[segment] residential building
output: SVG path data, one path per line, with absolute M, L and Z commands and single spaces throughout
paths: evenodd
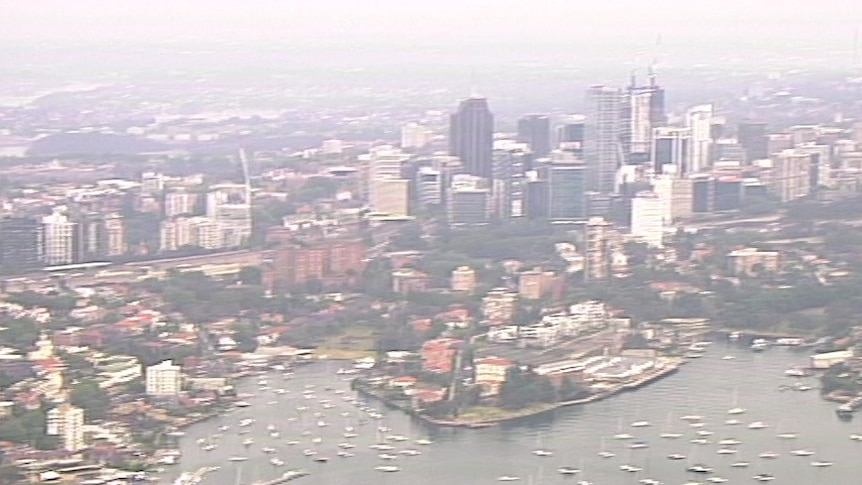
M 505 288 L 496 288 L 491 290 L 482 298 L 481 313 L 488 326 L 496 326 L 510 323 L 517 311 L 518 293 L 512 291 Z
M 461 292 L 471 293 L 475 290 L 476 284 L 476 273 L 474 269 L 468 266 L 461 266 L 452 271 L 451 278 L 451 290 Z
M 651 247 L 655 248 L 659 248 L 663 247 L 664 226 L 664 204 L 661 198 L 652 192 L 640 192 L 632 199 L 632 213 L 631 234 L 645 242 Z
M 464 173 L 488 179 L 492 177 L 494 119 L 485 98 L 472 97 L 461 102 L 457 111 L 450 116 L 450 124 L 449 141 L 450 147 L 449 154 L 460 158 L 464 169 Z
M 415 122 L 404 124 L 401 129 L 401 148 L 406 149 L 420 149 L 425 147 L 431 138 L 432 132 L 425 127 Z
M 176 190 L 165 194 L 163 215 L 168 218 L 185 215 L 191 215 L 194 213 L 197 200 L 197 195 L 183 190 Z
M 771 157 L 772 165 L 771 190 L 781 202 L 786 202 L 807 196 L 812 191 L 811 180 L 811 154 L 789 149 L 775 154 Z
M 520 273 L 518 280 L 518 293 L 521 298 L 536 300 L 543 298 L 556 288 L 559 283 L 558 279 L 553 271 L 545 271 L 540 268 L 531 270 Z
M 482 389 L 483 396 L 494 396 L 498 395 L 501 387 L 506 381 L 508 370 L 515 364 L 511 361 L 504 358 L 491 356 L 482 358 L 475 359 L 473 363 L 474 371 L 474 380 Z
M 462 347 L 464 343 L 462 340 L 449 338 L 441 338 L 427 341 L 423 344 L 420 350 L 420 355 L 422 362 L 423 370 L 436 373 L 447 373 L 452 371 L 456 355 Z
M 319 281 L 326 285 L 337 285 L 341 283 L 350 283 L 365 268 L 365 246 L 361 240 L 350 238 L 328 238 L 306 241 L 278 241 L 271 235 L 268 239 L 279 244 L 273 251 L 273 262 L 264 269 L 264 283 L 269 291 L 285 290 L 314 281 Z
M 744 151 L 747 163 L 757 160 L 768 158 L 770 154 L 768 151 L 769 145 L 768 140 L 767 125 L 765 122 L 745 121 L 738 125 L 737 139 Z
M 586 281 L 606 279 L 610 276 L 611 251 L 610 240 L 612 228 L 611 224 L 600 217 L 591 217 L 585 225 L 585 230 L 584 239 L 585 243 L 584 254 L 584 277 Z
M 410 184 L 410 180 L 399 178 L 379 177 L 371 180 L 370 197 L 370 207 L 373 212 L 385 214 L 398 217 L 408 216 L 410 212 L 409 207 L 410 198 L 409 194 Z
M 63 450 L 74 452 L 78 452 L 86 448 L 84 437 L 84 410 L 67 403 L 63 403 L 55 408 L 48 411 L 46 417 L 46 434 L 50 436 L 58 436 Z
M 586 182 L 587 190 L 603 193 L 613 193 L 615 189 L 616 172 L 621 162 L 620 156 L 622 148 L 620 142 L 621 120 L 620 121 L 622 93 L 619 88 L 598 85 L 588 88 L 586 95 L 586 119 L 584 127 L 584 160 L 586 164 Z
M 76 232 L 76 223 L 72 222 L 60 209 L 55 209 L 51 215 L 42 218 L 44 258 L 44 262 L 49 265 L 65 265 L 75 262 L 76 246 L 75 236 Z
M 153 365 L 146 368 L 145 379 L 145 388 L 147 396 L 158 397 L 176 397 L 181 392 L 182 378 L 180 366 L 174 365 L 171 361 L 167 360 L 157 364 Z
M 672 175 L 661 175 L 653 179 L 653 192 L 661 199 L 663 224 L 668 227 L 675 222 L 681 220 L 688 219 L 692 216 L 693 192 L 693 183 L 692 179 L 685 177 L 679 177 Z
M 404 294 L 428 291 L 431 279 L 429 275 L 423 272 L 413 268 L 402 268 L 393 271 L 391 274 L 392 282 L 392 290 L 397 293 Z
M 763 251 L 756 248 L 745 248 L 733 251 L 728 254 L 729 269 L 733 275 L 753 277 L 777 273 L 780 268 L 780 253 L 776 251 Z

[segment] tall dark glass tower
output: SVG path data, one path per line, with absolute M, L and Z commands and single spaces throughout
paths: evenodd
M 540 114 L 532 114 L 525 116 L 518 120 L 518 129 L 517 138 L 519 142 L 528 144 L 535 158 L 539 158 L 546 157 L 551 149 L 550 122 L 549 116 Z
M 41 223 L 34 219 L 16 217 L 0 219 L 0 266 L 7 273 L 29 270 L 40 266 L 43 246 L 43 236 Z
M 457 111 L 450 116 L 450 155 L 460 157 L 465 173 L 485 178 L 492 178 L 493 154 L 493 139 L 494 121 L 485 98 L 471 97 L 461 102 Z

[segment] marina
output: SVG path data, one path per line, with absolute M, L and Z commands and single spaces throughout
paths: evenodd
M 348 376 L 336 373 L 344 364 L 326 361 L 301 369 L 285 380 L 278 371 L 268 374 L 266 391 L 253 379 L 242 381 L 239 389 L 249 406 L 185 429 L 186 436 L 178 437 L 182 454 L 180 464 L 169 466 L 162 483 L 170 484 L 185 470 L 220 466 L 200 480 L 201 485 L 235 483 L 239 476 L 241 485 L 279 484 L 287 468 L 306 470 L 310 476 L 297 478 L 297 482 L 326 485 L 366 483 L 430 485 L 442 482 L 479 484 L 506 481 L 540 484 L 589 482 L 596 485 L 627 483 L 739 483 L 746 482 L 857 484 L 858 478 L 852 467 L 862 447 L 862 429 L 835 417 L 835 404 L 822 400 L 817 392 L 781 392 L 786 370 L 805 367 L 808 355 L 777 347 L 754 351 L 746 346 L 719 342 L 671 376 L 602 401 L 561 408 L 540 416 L 480 429 L 433 427 L 373 400 L 361 402 L 349 388 Z M 819 382 L 812 376 L 793 376 L 814 389 Z M 217 442 L 218 448 L 205 452 L 198 441 L 204 443 Z M 728 414 L 729 404 L 745 413 Z M 247 447 L 241 443 L 249 437 L 255 442 Z M 243 461 L 229 462 L 231 456 L 247 458 Z M 236 434 L 239 429 L 250 431 L 246 437 Z M 276 467 L 274 458 L 285 464 Z

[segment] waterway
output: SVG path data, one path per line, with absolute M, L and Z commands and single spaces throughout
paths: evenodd
M 745 348 L 718 342 L 702 358 L 693 360 L 677 373 L 638 390 L 595 403 L 560 409 L 548 415 L 483 429 L 428 428 L 398 411 L 387 411 L 378 403 L 368 403 L 385 413 L 384 419 L 358 426 L 358 416 L 368 416 L 342 398 L 351 394 L 348 383 L 335 373 L 341 363 L 324 361 L 298 370 L 292 378 L 283 379 L 279 372 L 267 376 L 272 390 L 259 392 L 257 379 L 249 379 L 240 384 L 240 391 L 256 394 L 247 399 L 251 406 L 191 427 L 181 440 L 182 462 L 163 474 L 167 484 L 182 471 L 192 471 L 209 465 L 221 468 L 204 479 L 203 485 L 248 484 L 277 477 L 288 468 L 306 468 L 312 475 L 291 483 L 323 485 L 401 484 L 420 485 L 497 483 L 497 478 L 506 475 L 522 477 L 517 483 L 574 485 L 580 479 L 599 485 L 637 484 L 643 478 L 657 479 L 668 485 L 697 481 L 705 483 L 708 475 L 694 475 L 685 469 L 695 463 L 705 464 L 730 483 L 757 483 L 751 478 L 758 473 L 774 474 L 776 484 L 811 484 L 854 485 L 862 482 L 862 469 L 858 464 L 862 443 L 849 440 L 850 433 L 862 433 L 862 423 L 840 422 L 834 415 L 835 404 L 821 400 L 818 391 L 779 391 L 780 386 L 802 381 L 816 388 L 817 378 L 785 378 L 787 368 L 807 365 L 808 355 L 777 347 L 758 354 Z M 399 449 L 411 447 L 422 452 L 420 456 L 401 456 L 386 463 L 377 456 L 381 452 L 368 447 L 379 439 L 375 428 L 382 424 L 412 441 L 394 444 Z M 229 425 L 213 451 L 203 451 L 195 441 L 217 434 L 220 425 Z M 735 454 L 718 454 L 720 440 L 732 438 L 741 441 Z M 647 448 L 629 449 L 631 442 L 612 438 L 622 431 L 648 443 Z M 353 441 L 353 458 L 337 458 L 338 442 Z M 330 458 L 329 463 L 317 463 L 302 454 L 304 449 L 312 449 Z M 690 443 L 698 430 L 713 432 L 704 446 Z M 247 435 L 237 435 L 241 418 L 256 418 Z M 704 427 L 695 428 L 681 418 L 686 415 L 703 415 Z M 573 478 L 560 475 L 557 468 L 568 465 L 582 470 Z M 359 436 L 348 441 L 341 435 L 346 425 L 356 426 Z M 400 466 L 400 473 L 382 473 L 373 469 L 380 464 Z M 538 447 L 551 449 L 554 456 L 540 458 L 531 452 Z M 636 465 L 644 470 L 635 474 L 619 470 L 622 464 Z M 792 456 L 791 450 L 809 449 L 817 454 L 808 457 Z M 833 462 L 835 466 L 820 468 L 810 466 L 813 459 Z M 313 385 L 316 399 L 302 398 L 304 388 Z M 313 412 L 323 412 L 328 426 L 319 426 Z M 415 445 L 412 440 L 429 437 L 434 443 L 429 446 Z M 671 461 L 666 456 L 674 452 L 688 456 L 687 460 Z M 757 456 L 769 450 L 780 455 L 777 459 L 762 459 Z M 287 462 L 283 468 L 269 464 L 273 455 Z M 734 407 L 746 408 L 745 414 L 730 416 L 727 411 Z M 281 437 L 271 438 L 266 426 L 277 426 Z M 680 439 L 662 439 L 660 433 L 683 433 Z M 748 429 L 748 423 L 763 421 L 767 429 Z M 778 439 L 778 433 L 797 433 L 797 439 Z M 750 461 L 748 469 L 729 466 L 736 461 Z M 322 410 L 321 399 L 330 399 L 335 408 Z M 603 450 L 617 454 L 612 458 L 599 458 L 598 453 Z M 630 427 L 634 421 L 649 421 L 649 427 Z M 230 456 L 248 456 L 245 462 L 229 462 Z M 256 442 L 246 449 L 241 441 L 252 436 Z M 724 424 L 730 418 L 740 419 L 742 426 Z M 264 454 L 262 447 L 276 447 L 276 454 Z M 276 387 L 289 390 L 284 394 L 275 394 Z M 312 408 L 306 412 L 297 411 L 298 405 Z M 312 444 L 313 437 L 321 438 L 320 444 Z M 323 390 L 327 386 L 345 393 Z M 292 439 L 301 443 L 288 445 Z

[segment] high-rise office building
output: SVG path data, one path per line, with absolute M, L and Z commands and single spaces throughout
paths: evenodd
M 63 450 L 73 452 L 77 452 L 83 450 L 86 446 L 84 440 L 84 410 L 66 403 L 64 403 L 47 412 L 45 435 L 58 436 Z
M 163 207 L 164 216 L 168 218 L 181 215 L 189 215 L 194 212 L 197 196 L 197 194 L 189 193 L 183 190 L 177 190 L 166 193 L 165 196 Z
M 587 190 L 604 193 L 612 193 L 615 189 L 615 179 L 617 170 L 621 160 L 620 127 L 622 93 L 619 88 L 598 85 L 588 88 L 586 95 L 586 115 L 584 139 L 584 158 L 586 165 Z
M 415 175 L 416 199 L 420 207 L 439 206 L 442 204 L 443 188 L 443 176 L 440 170 L 425 166 L 419 168 Z
M 453 178 L 451 186 L 447 193 L 446 209 L 449 226 L 483 225 L 488 223 L 490 218 L 490 205 L 491 191 L 483 186 L 483 178 L 469 175 L 458 175 Z
M 654 174 L 673 173 L 680 177 L 689 173 L 688 166 L 692 141 L 691 128 L 671 127 L 656 127 L 653 133 L 652 156 Z
M 768 148 L 767 124 L 763 122 L 745 121 L 738 125 L 737 139 L 745 152 L 746 162 L 750 163 L 754 160 L 765 159 L 769 157 Z
M 0 219 L 0 268 L 9 273 L 24 271 L 36 268 L 40 265 L 43 252 L 43 228 L 41 222 L 35 219 L 15 217 Z
M 592 217 L 585 223 L 584 244 L 584 277 L 585 281 L 607 279 L 610 275 L 610 259 L 611 255 L 610 242 L 610 238 L 612 230 L 611 224 L 600 217 Z
M 571 152 L 578 157 L 583 157 L 583 150 L 585 117 L 582 115 L 571 115 L 562 120 L 556 130 L 558 148 Z
M 632 213 L 631 234 L 647 243 L 650 247 L 654 247 L 658 248 L 663 247 L 664 219 L 663 203 L 659 196 L 651 192 L 640 192 L 632 199 Z
M 659 198 L 662 202 L 663 221 L 665 226 L 669 226 L 676 221 L 692 217 L 693 191 L 692 179 L 685 177 L 679 177 L 675 175 L 667 174 L 657 176 L 653 181 L 653 191 Z
M 711 164 L 711 157 L 713 136 L 712 135 L 712 122 L 714 115 L 713 105 L 709 104 L 692 107 L 686 113 L 686 126 L 691 129 L 692 141 L 689 156 L 689 161 L 687 169 L 689 173 L 700 173 L 708 169 Z
M 638 86 L 634 75 L 626 91 L 622 107 L 622 112 L 621 136 L 622 148 L 628 162 L 635 163 L 647 160 L 652 152 L 653 130 L 657 127 L 664 125 L 666 121 L 665 110 L 665 99 L 664 90 L 656 84 L 655 76 L 650 73 L 649 84 L 644 86 Z
M 49 265 L 63 265 L 75 262 L 76 230 L 76 223 L 72 222 L 61 210 L 54 210 L 51 215 L 43 217 L 42 224 L 44 237 L 43 241 L 44 255 L 44 262 Z
M 399 178 L 380 177 L 373 180 L 371 188 L 370 206 L 372 211 L 382 213 L 388 214 L 392 216 L 401 217 L 409 215 L 409 196 L 410 180 Z
M 460 158 L 464 169 L 464 173 L 490 179 L 492 174 L 494 119 L 485 98 L 472 97 L 461 102 L 457 111 L 450 116 L 450 130 L 449 134 L 450 154 Z
M 583 161 L 579 160 L 566 161 L 562 160 L 556 160 L 541 168 L 542 178 L 547 181 L 547 215 L 548 219 L 556 221 L 569 221 L 585 219 L 587 214 L 586 181 L 586 169 Z
M 539 158 L 546 157 L 551 149 L 551 135 L 550 120 L 549 116 L 541 114 L 531 114 L 525 116 L 518 120 L 517 133 L 517 140 L 528 145 L 534 157 Z
M 771 189 L 781 202 L 786 202 L 806 196 L 811 192 L 811 154 L 791 149 L 787 149 L 772 155 L 772 165 Z

